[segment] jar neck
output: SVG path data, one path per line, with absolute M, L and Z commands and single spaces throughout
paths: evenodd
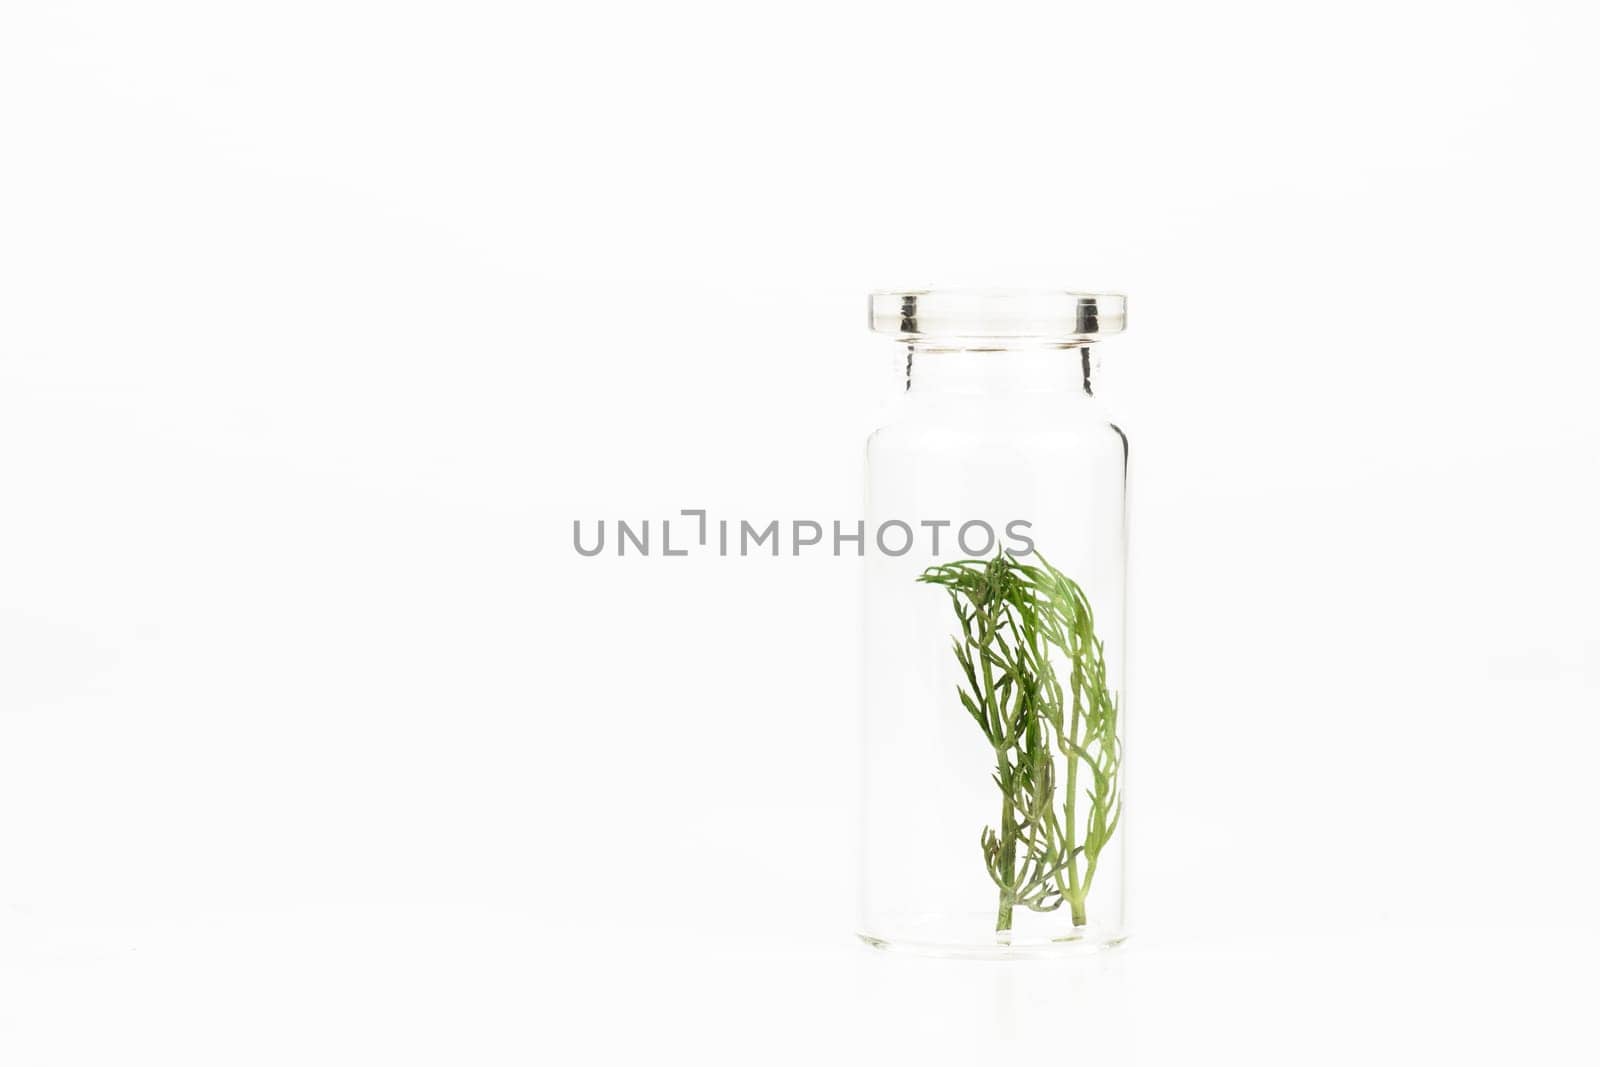
M 905 386 L 911 396 L 964 395 L 1013 395 L 1046 394 L 1093 396 L 1093 376 L 1100 362 L 1091 344 L 1014 344 L 986 347 L 916 342 L 908 345 Z

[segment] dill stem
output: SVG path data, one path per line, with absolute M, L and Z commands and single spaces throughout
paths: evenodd
M 1014 895 L 1014 890 L 1010 888 L 1015 878 L 1014 868 L 1015 842 L 1012 829 L 1013 821 L 1013 804 L 1008 791 L 1002 805 L 1000 841 L 1003 879 L 1008 885 L 1000 889 L 999 902 L 995 928 L 997 932 L 1009 931 L 1012 927 Z
M 1074 926 L 1081 926 L 1086 924 L 1084 892 L 1079 883 L 1077 857 L 1074 853 L 1076 846 L 1076 785 L 1079 760 L 1076 751 L 1078 740 L 1079 714 L 1075 696 L 1069 731 L 1070 746 L 1065 754 L 1067 762 L 1065 786 L 1065 840 L 1069 889 L 1068 897 Z
M 1007 737 L 1004 710 L 997 701 L 991 661 L 986 639 L 978 650 L 983 669 L 985 706 L 993 711 L 996 726 L 995 741 L 998 770 L 1003 798 L 999 837 L 1001 880 L 995 930 L 999 932 L 1011 930 L 1015 892 L 1015 844 L 1012 770 L 1006 754 Z M 990 612 L 979 605 L 980 635 L 986 634 L 992 640 L 997 622 Z

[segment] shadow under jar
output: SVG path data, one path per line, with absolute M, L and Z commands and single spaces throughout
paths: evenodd
M 938 955 L 1012 958 L 1067 953 L 1114 945 L 1124 938 L 1124 692 L 1127 440 L 1093 394 L 1099 339 L 1123 330 L 1126 303 L 1121 295 L 1028 290 L 875 292 L 870 299 L 871 326 L 907 345 L 906 388 L 894 421 L 873 433 L 867 447 L 866 648 L 859 936 L 874 946 Z

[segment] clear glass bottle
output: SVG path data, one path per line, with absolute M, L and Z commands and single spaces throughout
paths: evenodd
M 986 957 L 1049 955 L 1114 945 L 1125 937 L 1123 775 L 1127 439 L 1093 395 L 1099 338 L 1124 328 L 1122 295 L 1021 290 L 876 292 L 870 299 L 871 327 L 908 345 L 906 388 L 896 420 L 872 434 L 867 449 L 867 602 L 860 936 L 873 945 L 933 954 Z

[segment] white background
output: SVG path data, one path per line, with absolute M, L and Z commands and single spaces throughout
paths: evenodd
M 0 12 L 0 1062 L 43 1064 L 1022 1062 L 1594 1062 L 1600 665 L 1596 296 L 1596 25 L 1581 3 L 662 4 L 10 3 Z M 864 330 L 866 289 L 927 284 L 1058 285 L 1129 292 L 1130 332 L 1105 344 L 1106 396 L 1133 438 L 1135 530 L 1130 832 L 1135 939 L 1112 954 L 1069 964 L 964 964 L 877 955 L 851 937 L 858 570 L 851 559 L 578 558 L 571 520 L 663 518 L 689 506 L 749 519 L 858 516 L 860 442 L 893 391 L 897 353 Z

